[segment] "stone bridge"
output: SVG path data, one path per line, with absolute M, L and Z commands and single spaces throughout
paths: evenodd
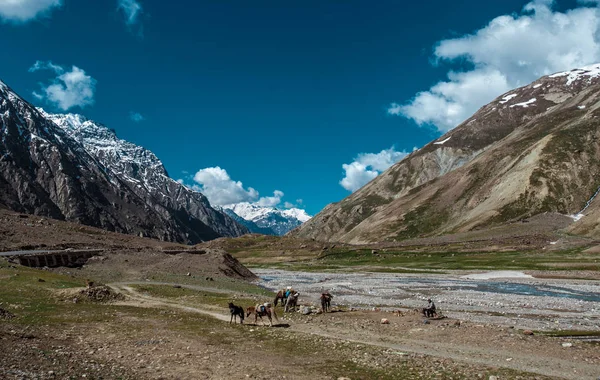
M 105 250 L 100 249 L 89 249 L 85 250 L 73 250 L 51 251 L 20 251 L 3 253 L 2 256 L 18 260 L 20 265 L 31 267 L 47 267 L 51 268 L 58 267 L 79 267 L 85 264 L 90 257 L 96 256 Z

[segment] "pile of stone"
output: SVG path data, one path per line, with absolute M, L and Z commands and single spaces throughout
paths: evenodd
M 104 285 L 98 286 L 89 286 L 86 288 L 79 291 L 78 296 L 74 300 L 74 302 L 83 301 L 104 302 L 108 302 L 117 300 L 121 300 L 125 298 L 122 294 L 114 291 L 109 287 Z

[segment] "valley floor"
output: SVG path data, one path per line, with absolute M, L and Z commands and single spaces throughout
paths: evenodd
M 271 327 L 247 319 L 244 324 L 229 324 L 228 301 L 247 306 L 271 299 L 272 293 L 243 283 L 181 275 L 178 282 L 147 279 L 109 283 L 110 287 L 125 297 L 105 304 L 81 297 L 83 280 L 45 270 L 25 268 L 4 263 L 0 267 L 1 307 L 16 317 L 0 319 L 0 377 L 10 379 L 90 378 L 173 379 L 221 379 L 242 378 L 265 379 L 488 379 L 492 376 L 502 379 L 597 379 L 600 366 L 600 351 L 595 343 L 538 334 L 526 335 L 520 329 L 495 323 L 482 323 L 455 317 L 448 311 L 449 318 L 423 323 L 423 318 L 409 307 L 398 309 L 399 313 L 363 309 L 351 311 L 349 307 L 336 307 L 332 313 L 322 314 L 283 313 L 278 307 L 279 320 Z M 381 324 L 381 318 L 389 319 L 390 324 Z

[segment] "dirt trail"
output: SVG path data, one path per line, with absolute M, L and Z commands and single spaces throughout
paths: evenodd
M 215 311 L 210 311 L 216 309 L 208 305 L 202 305 L 204 308 L 200 308 L 183 305 L 177 302 L 150 296 L 140 293 L 128 285 L 142 284 L 165 285 L 175 285 L 171 284 L 156 282 L 152 283 L 148 282 L 133 282 L 128 284 L 122 283 L 117 283 L 109 284 L 110 287 L 116 291 L 126 294 L 128 296 L 128 300 L 119 302 L 119 304 L 133 306 L 152 308 L 155 307 L 168 307 L 191 312 L 207 315 L 222 321 L 229 322 L 229 316 Z M 200 288 L 202 287 L 184 286 L 187 288 Z M 203 288 L 200 290 L 206 290 L 210 288 Z M 217 289 L 211 289 L 211 291 L 217 291 Z
M 508 333 L 503 329 L 474 325 L 457 328 L 445 328 L 440 325 L 425 325 L 421 328 L 415 328 L 415 318 L 400 320 L 392 326 L 379 324 L 380 315 L 376 313 L 358 312 L 360 313 L 336 313 L 316 316 L 309 320 L 312 323 L 291 323 L 290 331 L 305 334 L 355 343 L 381 347 L 400 352 L 422 354 L 472 364 L 507 368 L 567 379 L 596 379 L 600 374 L 599 366 L 600 358 L 590 345 L 577 345 L 577 351 L 568 353 L 557 339 L 542 337 L 523 337 L 520 332 Z M 132 283 L 116 283 L 109 286 L 128 295 L 130 299 L 122 304 L 146 307 L 167 307 L 207 315 L 225 322 L 229 322 L 229 315 L 219 312 L 216 307 L 209 305 L 186 306 L 178 302 L 150 296 L 140 293 L 131 287 Z M 221 289 L 191 286 L 183 286 L 194 289 L 215 292 L 230 293 Z M 176 284 L 156 282 L 139 282 L 145 284 L 172 286 Z

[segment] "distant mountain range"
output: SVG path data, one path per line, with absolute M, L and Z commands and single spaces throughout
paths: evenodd
M 303 209 L 293 208 L 281 210 L 273 207 L 265 207 L 245 202 L 223 206 L 223 211 L 242 224 L 244 224 L 251 232 L 269 235 L 283 235 L 307 221 L 311 218 Z
M 318 214 L 293 232 L 294 236 L 325 241 L 337 241 L 353 243 L 388 242 L 484 229 L 509 223 L 547 212 L 570 216 L 572 221 L 566 232 L 596 237 L 600 237 L 600 144 L 600 64 L 542 77 L 534 82 L 501 95 L 454 129 L 409 155 L 344 200 L 329 205 Z
M 72 221 L 113 231 L 187 243 L 195 243 L 224 236 L 239 236 L 250 231 L 225 213 L 211 207 L 207 199 L 201 193 L 191 190 L 171 179 L 159 159 L 150 151 L 118 138 L 113 130 L 79 115 L 69 114 L 49 114 L 32 106 L 12 91 L 7 85 L 0 81 L 0 205 L 16 211 Z

